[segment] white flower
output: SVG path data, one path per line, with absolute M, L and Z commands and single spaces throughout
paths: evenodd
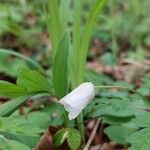
M 80 113 L 88 104 L 95 96 L 95 91 L 94 84 L 90 82 L 87 82 L 83 83 L 75 89 L 70 93 L 61 99 L 61 100 L 58 102 L 62 104 L 67 112 L 69 112 L 69 115 L 68 116 L 70 120 L 76 118 Z

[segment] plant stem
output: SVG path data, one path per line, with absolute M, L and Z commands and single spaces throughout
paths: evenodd
M 83 117 L 83 113 L 81 112 L 77 118 L 78 129 L 81 135 L 82 140 L 83 142 L 83 146 L 85 143 L 85 135 L 84 130 Z M 81 124 L 81 122 L 82 122 L 82 123 Z
M 136 91 L 127 87 L 121 86 L 115 86 L 111 85 L 109 86 L 95 86 L 96 89 L 103 88 L 101 89 L 105 88 L 109 89 L 107 88 L 114 88 L 127 90 L 137 94 L 141 96 L 142 97 L 144 96 L 142 95 Z

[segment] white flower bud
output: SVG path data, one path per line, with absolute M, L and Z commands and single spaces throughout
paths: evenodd
M 80 113 L 88 104 L 95 96 L 95 89 L 93 83 L 89 82 L 85 82 L 80 85 L 75 89 L 67 95 L 60 100 L 59 103 L 61 103 L 64 107 L 67 112 L 69 112 L 69 115 L 68 116 L 70 120 L 71 120 L 77 117 Z

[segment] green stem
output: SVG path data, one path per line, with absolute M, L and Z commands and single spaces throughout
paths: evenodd
M 83 146 L 85 143 L 85 134 L 84 130 L 83 117 L 83 113 L 81 112 L 77 118 L 78 129 L 81 135 L 82 140 L 83 142 Z M 82 123 L 81 124 L 81 122 L 82 122 Z
M 142 95 L 136 91 L 132 89 L 122 86 L 115 86 L 111 85 L 109 86 L 95 86 L 96 89 L 103 88 L 101 89 L 106 88 L 114 88 L 127 90 L 137 94 L 141 96 L 142 97 L 144 96 Z

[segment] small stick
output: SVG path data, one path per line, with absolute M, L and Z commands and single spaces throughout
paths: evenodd
M 93 140 L 95 135 L 100 123 L 100 119 L 98 119 L 91 134 L 88 141 L 83 150 L 88 150 Z

